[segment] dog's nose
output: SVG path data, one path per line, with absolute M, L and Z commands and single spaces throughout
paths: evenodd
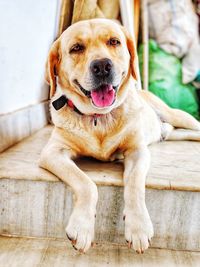
M 111 74 L 112 70 L 113 64 L 111 60 L 107 58 L 103 58 L 105 59 L 94 60 L 91 62 L 90 67 L 92 73 L 95 77 L 100 78 L 108 77 Z

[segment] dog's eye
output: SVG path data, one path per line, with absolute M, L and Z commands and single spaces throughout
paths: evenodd
M 71 48 L 69 52 L 72 53 L 82 52 L 85 48 L 82 44 L 77 44 L 79 43 L 75 44 L 71 47 Z
M 107 42 L 108 45 L 113 46 L 117 46 L 121 44 L 119 40 L 116 38 L 112 38 L 108 40 L 110 41 Z

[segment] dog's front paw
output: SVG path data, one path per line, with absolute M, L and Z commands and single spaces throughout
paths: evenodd
M 85 252 L 89 249 L 92 244 L 94 237 L 95 212 L 89 212 L 85 209 L 79 210 L 80 209 L 75 209 L 72 214 L 69 220 L 69 222 L 66 228 L 66 234 L 75 249 L 80 251 L 81 252 Z
M 144 252 L 149 246 L 154 233 L 152 223 L 147 210 L 146 208 L 141 214 L 141 211 L 139 212 L 133 210 L 127 209 L 124 211 L 125 229 L 125 237 L 129 248 L 133 248 L 139 254 Z

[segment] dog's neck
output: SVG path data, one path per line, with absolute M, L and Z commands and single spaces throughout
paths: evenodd
M 76 106 L 75 106 L 73 102 L 64 95 L 61 95 L 59 98 L 53 101 L 52 102 L 53 107 L 57 110 L 58 110 L 65 106 L 66 105 L 70 107 L 73 111 L 82 116 L 84 115 L 81 111 L 80 112 Z M 85 115 L 87 116 L 91 116 L 93 117 L 94 125 L 95 126 L 97 125 L 97 121 L 98 117 L 103 116 L 103 114 L 95 114 L 97 113 L 90 115 Z

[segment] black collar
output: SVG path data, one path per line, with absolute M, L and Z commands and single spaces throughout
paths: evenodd
M 61 109 L 62 107 L 66 105 L 70 107 L 72 109 L 77 113 L 80 115 L 84 115 L 83 113 L 78 110 L 71 100 L 70 100 L 64 95 L 62 95 L 62 96 L 52 102 L 53 107 L 57 110 Z M 97 124 L 97 119 L 99 116 L 103 116 L 100 114 L 92 114 L 94 115 L 89 115 L 93 117 L 94 125 L 95 127 Z
M 61 109 L 65 104 L 70 107 L 76 112 L 80 115 L 82 115 L 84 114 L 80 112 L 74 105 L 72 101 L 68 99 L 65 95 L 62 95 L 62 96 L 52 102 L 53 107 L 57 110 Z

